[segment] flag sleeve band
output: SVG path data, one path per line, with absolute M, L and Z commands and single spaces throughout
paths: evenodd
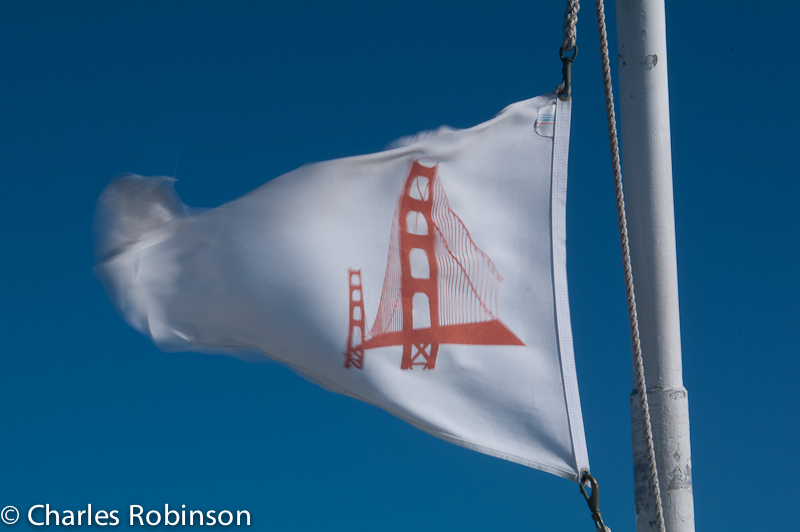
M 553 151 L 553 172 L 551 205 L 552 211 L 552 246 L 554 289 L 554 297 L 556 308 L 556 320 L 559 356 L 561 365 L 570 430 L 578 474 L 583 470 L 589 470 L 589 465 L 575 365 L 567 283 L 566 260 L 566 205 L 569 141 L 571 114 L 571 100 L 563 101 L 556 97 L 556 120 Z M 580 481 L 578 477 L 572 480 Z

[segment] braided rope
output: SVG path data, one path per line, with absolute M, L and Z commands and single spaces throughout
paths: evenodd
M 596 0 L 597 17 L 608 124 L 619 231 L 630 325 L 631 339 L 634 354 L 635 368 L 642 416 L 644 421 L 646 442 L 650 469 L 650 481 L 655 501 L 656 523 L 660 532 L 665 532 L 665 526 L 650 417 L 644 371 L 633 282 L 623 189 L 613 96 L 613 92 L 603 0 Z
M 568 6 L 564 13 L 565 21 L 563 27 L 563 33 L 564 31 L 562 47 L 564 52 L 571 52 L 576 45 L 577 33 L 576 28 L 578 17 L 578 13 L 580 9 L 579 0 L 568 0 Z

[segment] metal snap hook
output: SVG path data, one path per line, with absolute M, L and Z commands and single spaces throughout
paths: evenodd
M 558 97 L 563 101 L 569 100 L 571 95 L 571 66 L 578 54 L 578 48 L 576 44 L 573 48 L 573 54 L 569 56 L 564 55 L 564 50 L 562 46 L 559 50 L 559 55 L 563 65 L 562 68 L 562 83 L 558 92 Z
M 605 525 L 603 521 L 602 515 L 599 509 L 599 487 L 597 482 L 593 476 L 588 471 L 584 471 L 581 477 L 579 485 L 581 494 L 584 496 L 592 514 L 592 518 L 598 532 L 606 532 L 610 530 Z M 591 492 L 587 492 L 585 484 L 588 482 L 591 488 Z

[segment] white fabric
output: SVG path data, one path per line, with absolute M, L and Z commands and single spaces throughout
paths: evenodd
M 95 224 L 97 264 L 95 271 L 124 319 L 163 349 L 240 355 L 256 353 L 277 359 L 328 388 L 370 402 L 447 441 L 574 480 L 588 464 L 573 358 L 566 282 L 565 215 L 569 106 L 552 93 L 511 105 L 492 120 L 466 130 L 441 129 L 399 142 L 388 151 L 303 166 L 219 208 L 199 212 L 184 206 L 174 192 L 172 178 L 128 175 L 114 180 L 99 198 Z M 439 345 L 434 365 L 419 357 L 411 369 L 403 369 L 406 346 L 417 333 Z M 555 104 L 555 133 L 535 127 L 540 110 L 551 115 Z M 345 367 L 346 351 L 364 346 L 362 366 Z M 408 174 L 416 168 L 430 169 L 429 189 Z M 435 243 L 434 260 L 407 242 Z M 413 309 L 414 333 L 402 324 L 403 309 Z M 414 277 L 432 277 L 420 285 L 403 269 L 406 253 Z M 360 341 L 357 318 L 363 308 L 366 342 Z M 405 221 L 397 218 L 410 204 L 414 209 Z M 350 300 L 354 290 L 363 296 L 363 306 Z M 361 283 L 349 274 L 350 269 L 361 272 Z M 402 236 L 410 232 L 428 233 L 427 237 Z M 426 293 L 406 300 L 409 290 Z M 430 217 L 418 213 L 433 204 Z M 423 188 L 405 190 L 412 180 Z M 351 329 L 358 334 L 348 342 Z

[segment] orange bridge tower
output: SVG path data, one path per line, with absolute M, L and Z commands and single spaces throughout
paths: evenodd
M 345 361 L 345 368 L 363 369 L 365 351 L 379 347 L 402 346 L 401 369 L 434 369 L 440 344 L 503 345 L 524 345 L 497 317 L 497 295 L 501 277 L 490 258 L 475 244 L 462 220 L 452 211 L 438 176 L 438 165 L 427 167 L 414 160 L 394 214 L 385 279 L 377 314 L 370 332 L 366 332 L 361 270 L 349 269 L 349 327 Z

